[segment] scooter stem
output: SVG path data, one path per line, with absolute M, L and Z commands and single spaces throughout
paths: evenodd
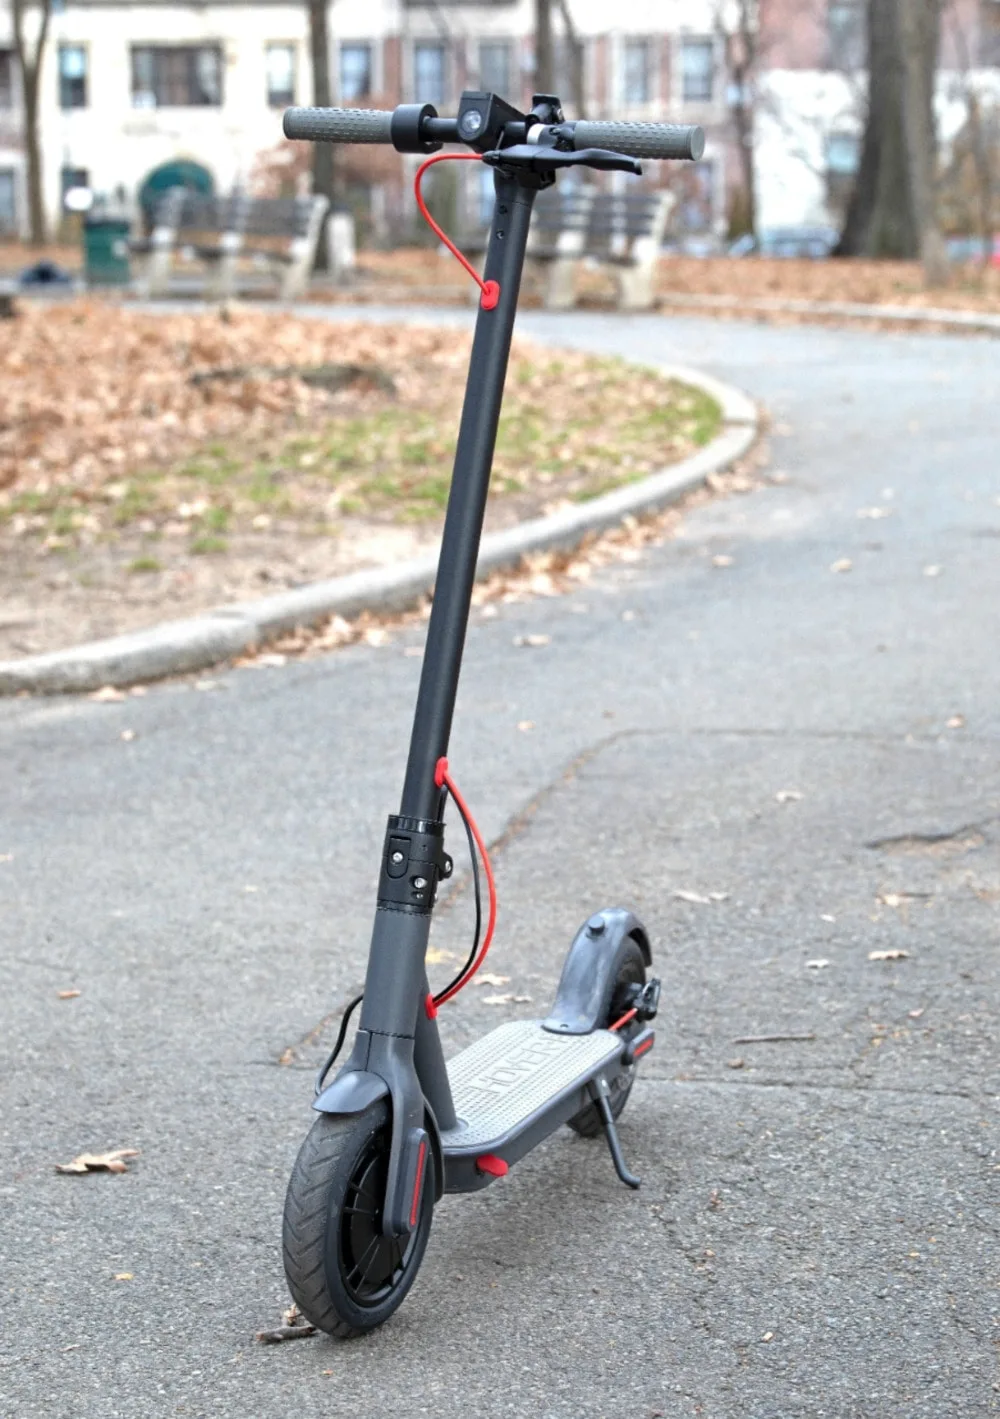
M 436 819 L 441 794 L 434 781 L 436 761 L 447 755 L 504 386 L 535 191 L 514 178 L 496 174 L 496 201 L 483 278 L 500 283 L 499 303 L 491 311 L 481 308 L 477 319 L 424 656 L 401 803 L 400 814 L 413 818 Z

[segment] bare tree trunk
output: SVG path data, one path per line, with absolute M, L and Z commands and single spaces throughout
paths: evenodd
M 330 74 L 330 40 L 328 18 L 328 0 L 308 0 L 310 48 L 313 85 L 313 102 L 315 106 L 328 107 L 332 105 Z M 312 161 L 312 189 L 314 194 L 327 196 L 332 212 L 335 196 L 335 177 L 334 146 L 330 143 L 317 142 L 313 144 Z M 329 258 L 325 221 L 316 246 L 315 266 L 317 270 L 328 270 Z
M 534 83 L 535 91 L 541 93 L 553 93 L 554 77 L 554 55 L 551 0 L 535 0 L 535 74 Z
M 44 201 L 42 155 L 39 128 L 40 73 L 47 36 L 51 9 L 51 0 L 40 0 L 40 28 L 34 47 L 29 46 L 24 32 L 25 0 L 12 0 L 12 14 L 15 46 L 20 71 L 24 110 L 26 167 L 30 241 L 33 247 L 42 247 L 48 237 Z
M 838 254 L 923 259 L 928 280 L 940 280 L 943 249 L 937 225 L 936 180 L 937 143 L 933 111 L 933 87 L 937 65 L 940 22 L 940 0 L 868 0 L 868 111 L 858 176 L 838 248 Z
M 575 120 L 585 118 L 584 44 L 577 31 L 570 11 L 569 0 L 559 0 L 560 9 L 566 33 L 566 39 L 569 55 L 570 102 L 573 110 L 572 115 Z
M 734 134 L 737 145 L 743 197 L 742 217 L 747 231 L 753 233 L 756 229 L 756 192 L 753 143 L 754 131 L 754 105 L 753 84 L 756 71 L 758 43 L 756 5 L 753 0 L 739 0 L 737 28 L 734 33 L 723 29 L 726 69 L 734 95 L 731 107 Z M 722 17 L 719 12 L 717 22 L 722 27 Z

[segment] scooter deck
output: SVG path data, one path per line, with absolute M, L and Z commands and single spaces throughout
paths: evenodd
M 546 1031 L 538 1020 L 505 1023 L 455 1056 L 447 1066 L 458 1123 L 455 1128 L 442 1132 L 441 1140 L 446 1162 L 446 1188 L 450 1191 L 486 1184 L 488 1177 L 477 1183 L 462 1164 L 474 1166 L 476 1157 L 491 1153 L 511 1163 L 587 1104 L 586 1085 L 602 1071 L 616 1064 L 624 1049 L 620 1036 L 601 1028 L 585 1035 L 565 1036 Z

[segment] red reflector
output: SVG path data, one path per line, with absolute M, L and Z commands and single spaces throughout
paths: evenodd
M 483 1154 L 476 1159 L 476 1167 L 480 1172 L 497 1177 L 502 1177 L 508 1173 L 509 1167 L 506 1161 L 493 1154 Z
M 426 1142 L 422 1141 L 419 1148 L 416 1171 L 416 1175 L 409 1222 L 411 1230 L 415 1227 L 417 1218 L 426 1150 Z
M 633 1059 L 640 1057 L 647 1052 L 653 1047 L 656 1037 L 652 1037 L 647 1040 L 637 1045 L 633 1052 Z

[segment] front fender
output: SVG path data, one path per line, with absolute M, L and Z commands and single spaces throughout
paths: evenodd
M 389 1094 L 389 1086 L 383 1078 L 369 1071 L 347 1071 L 339 1076 L 321 1092 L 312 1105 L 315 1110 L 329 1114 L 358 1114 L 363 1112 L 371 1105 Z
M 631 937 L 639 947 L 647 969 L 652 965 L 652 959 L 648 936 L 641 922 L 631 912 L 621 908 L 609 908 L 594 914 L 578 931 L 565 962 L 552 1011 L 543 1023 L 545 1029 L 558 1034 L 587 1034 L 597 1027 L 614 977 L 620 947 Z

